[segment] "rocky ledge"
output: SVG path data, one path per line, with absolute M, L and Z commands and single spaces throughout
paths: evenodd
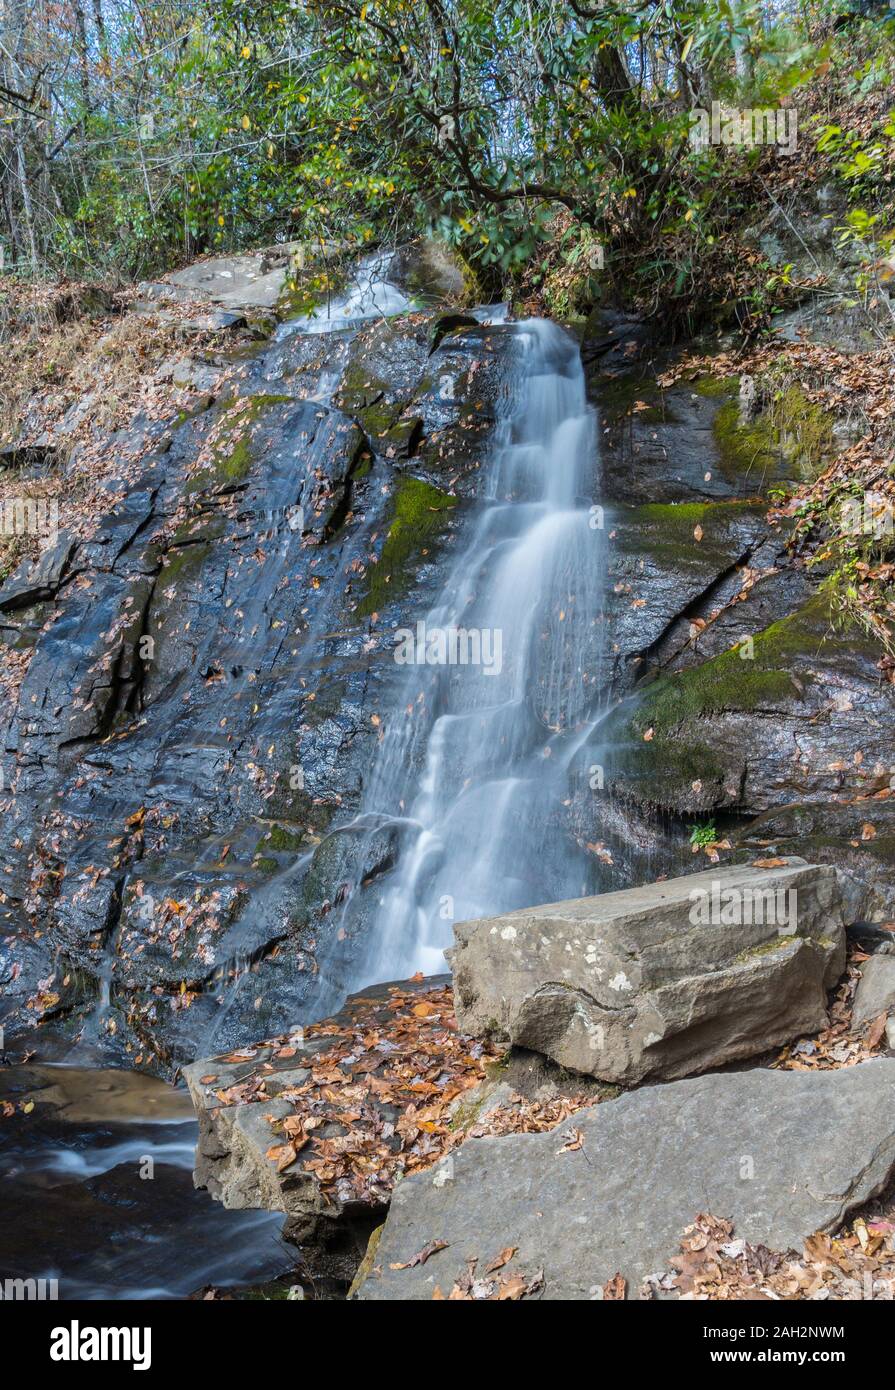
M 395 1183 L 404 1175 L 433 1165 L 471 1132 L 547 1129 L 599 1096 L 584 1080 L 564 1096 L 540 1077 L 541 1093 L 526 1103 L 505 1082 L 504 1048 L 457 1032 L 449 981 L 432 978 L 374 987 L 353 996 L 339 1014 L 307 1028 L 186 1067 L 184 1074 L 199 1117 L 200 1132 L 195 1173 L 195 1183 L 233 1210 L 256 1207 L 285 1212 L 285 1234 L 296 1241 L 337 1242 L 345 1225 L 375 1216 L 387 1206 Z
M 653 1275 L 659 1288 L 684 1230 L 699 1212 L 725 1213 L 742 1241 L 786 1251 L 814 1233 L 835 1230 L 848 1213 L 881 1191 L 895 1170 L 895 1111 L 891 1103 L 895 1061 L 879 1059 L 848 1069 L 811 1075 L 763 1070 L 714 1075 L 643 1089 L 582 1113 L 567 1132 L 469 1141 L 433 1171 L 408 1178 L 396 1188 L 387 1222 L 356 1296 L 371 1300 L 448 1298 L 462 1284 L 471 1263 L 486 1281 L 488 1267 L 549 1299 L 592 1299 L 614 1278 L 636 1289 Z
M 846 977 L 843 901 L 834 869 L 793 860 L 736 867 L 456 926 L 454 991 L 447 976 L 376 986 L 354 996 L 337 1016 L 186 1068 L 185 1074 L 201 1123 L 195 1182 L 231 1208 L 260 1207 L 284 1212 L 286 1236 L 316 1250 L 355 1248 L 353 1295 L 363 1298 L 593 1298 L 643 1286 L 649 1297 L 693 1288 L 693 1251 L 712 1251 L 701 1279 L 749 1280 L 773 1271 L 758 1246 L 784 1251 L 829 1230 L 885 1189 L 895 1171 L 895 1060 L 873 1055 L 886 1045 L 887 1010 L 895 1010 L 887 955 L 870 955 L 854 943 Z M 738 1059 L 737 1068 L 621 1092 L 617 1084 L 684 1076 Z M 870 1243 L 895 1265 L 894 1225 L 884 1221 Z M 697 1218 L 710 1226 L 685 1242 L 683 1272 L 671 1266 L 683 1232 Z M 752 902 L 751 921 L 716 922 L 717 912 Z M 827 1277 L 800 1265 L 796 1286 L 828 1287 Z M 700 895 L 707 895 L 707 919 L 698 919 Z M 589 1044 L 602 1025 L 602 1049 Z

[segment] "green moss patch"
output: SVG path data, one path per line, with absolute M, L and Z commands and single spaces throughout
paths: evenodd
M 211 548 L 208 542 L 185 545 L 173 552 L 168 552 L 167 561 L 158 578 L 161 589 L 183 577 L 193 575 L 201 567 Z
M 683 503 L 651 503 L 619 511 L 617 524 L 622 550 L 632 555 L 642 554 L 666 569 L 698 561 L 722 565 L 726 559 L 733 561 L 747 543 L 743 527 L 752 523 L 750 534 L 759 526 L 765 508 L 753 502 L 732 501 Z M 702 538 L 697 542 L 695 534 L 698 526 Z
M 252 454 L 248 438 L 244 436 L 238 440 L 229 452 L 216 451 L 215 460 L 215 473 L 220 481 L 237 481 L 247 476 L 251 466 Z
M 753 477 L 758 485 L 787 478 L 813 479 L 834 445 L 831 417 L 820 407 L 811 402 L 797 384 L 776 392 L 765 410 L 749 423 L 741 423 L 739 401 L 735 395 L 724 401 L 716 415 L 713 428 L 720 454 L 722 471 L 729 480 L 747 475 Z
M 302 847 L 302 832 L 291 832 L 287 830 L 280 824 L 274 824 L 266 834 L 261 837 L 256 847 L 255 854 L 265 849 L 281 853 L 296 852 Z
M 723 402 L 715 418 L 713 428 L 720 456 L 721 471 L 729 481 L 738 479 L 743 474 L 754 477 L 756 488 L 770 478 L 777 480 L 781 475 L 781 457 L 776 433 L 768 420 L 763 416 L 748 424 L 741 423 L 739 403 L 735 397 Z
M 835 640 L 837 651 L 872 651 L 872 642 L 850 619 L 842 623 L 826 592 L 820 592 L 795 613 L 775 623 L 753 637 L 751 659 L 738 645 L 693 669 L 657 680 L 645 690 L 638 709 L 631 719 L 631 727 L 641 737 L 651 727 L 656 741 L 682 726 L 725 711 L 747 711 L 800 695 L 792 677 L 797 668 L 802 685 L 813 678 L 804 668 L 817 655 L 826 641 Z
M 340 410 L 356 418 L 369 436 L 379 438 L 387 433 L 396 423 L 403 407 L 401 402 L 389 402 L 387 398 L 388 384 L 370 371 L 363 361 L 350 363 L 344 374 L 340 387 L 334 398 L 334 402 Z
M 776 952 L 787 947 L 791 944 L 791 938 L 777 936 L 746 949 L 739 953 L 734 959 L 734 964 L 746 964 L 756 959 Z
M 449 512 L 457 505 L 458 499 L 417 478 L 407 477 L 401 480 L 395 493 L 393 515 L 378 563 L 368 570 L 368 589 L 355 611 L 356 617 L 364 617 L 379 611 L 412 581 L 414 562 L 427 554 L 429 548 L 441 539 Z
M 814 680 L 810 667 L 827 641 L 835 641 L 835 651 L 866 651 L 870 642 L 858 625 L 848 620 L 833 631 L 838 617 L 826 592 L 820 592 L 798 611 L 752 637 L 752 650 L 736 646 L 693 669 L 660 678 L 644 689 L 634 710 L 606 732 L 616 749 L 615 768 L 622 784 L 638 785 L 640 800 L 663 805 L 692 802 L 692 783 L 723 782 L 727 771 L 710 744 L 711 719 L 729 712 L 744 713 L 801 699 L 801 691 Z
M 281 394 L 260 393 L 248 398 L 241 398 L 231 403 L 214 427 L 211 464 L 193 477 L 187 485 L 186 492 L 192 493 L 216 486 L 223 487 L 242 481 L 250 472 L 252 461 L 251 430 L 265 412 L 275 405 L 291 401 L 292 397 Z
M 711 373 L 703 373 L 689 384 L 691 390 L 706 398 L 719 399 L 729 398 L 738 394 L 738 384 L 735 378 L 715 375 Z
M 782 452 L 795 466 L 800 477 L 811 480 L 816 476 L 835 447 L 831 415 L 810 400 L 800 386 L 794 383 L 777 394 L 766 411 L 778 432 Z

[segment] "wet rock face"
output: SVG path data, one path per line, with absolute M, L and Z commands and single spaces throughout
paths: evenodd
M 719 869 L 600 896 L 522 910 L 494 918 L 457 924 L 452 960 L 459 1027 L 474 1034 L 489 1034 L 544 1055 L 573 1070 L 619 1084 L 674 1079 L 759 1053 L 826 1025 L 826 993 L 843 972 L 845 951 L 841 901 L 835 871 L 792 860 L 787 867 Z
M 396 851 L 389 838 L 343 835 L 373 757 L 379 716 L 395 676 L 391 630 L 424 615 L 431 601 L 437 560 L 467 523 L 458 480 L 475 477 L 488 442 L 509 339 L 506 330 L 440 329 L 436 310 L 327 335 L 280 337 L 220 364 L 216 398 L 197 395 L 197 409 L 153 429 L 159 446 L 136 471 L 122 458 L 121 477 L 88 539 L 59 545 L 0 587 L 0 636 L 11 647 L 34 648 L 16 705 L 4 713 L 0 1007 L 8 1030 L 100 1007 L 88 1026 L 165 1066 L 253 1033 L 280 1029 L 343 998 L 342 965 L 355 948 L 329 930 L 331 910 L 350 881 L 367 882 Z M 407 486 L 436 488 L 445 506 L 425 511 L 425 526 L 394 534 Z M 364 395 L 376 372 L 385 382 L 381 399 Z M 361 845 L 370 863 L 355 863 Z
M 127 462 L 132 437 L 109 440 L 122 462 L 88 538 L 58 545 L 0 586 L 0 641 L 31 660 L 16 701 L 2 708 L 0 1007 L 8 1029 L 101 1006 L 90 1026 L 167 1066 L 336 1007 L 405 834 L 400 824 L 352 825 L 397 688 L 393 632 L 426 615 L 469 524 L 498 417 L 519 387 L 508 330 L 478 325 L 452 305 L 333 333 L 286 334 L 198 365 L 194 406 L 174 419 L 141 419 L 133 431 L 153 447 L 138 469 Z M 649 334 L 624 322 L 582 345 L 603 427 L 602 460 L 594 459 L 594 575 L 602 564 L 606 604 L 583 663 L 581 730 L 603 703 L 608 710 L 570 755 L 566 792 L 545 817 L 608 887 L 694 866 L 686 842 L 691 821 L 727 817 L 733 857 L 793 852 L 845 871 L 850 914 L 885 919 L 895 903 L 892 839 L 884 800 L 895 768 L 884 738 L 894 711 L 872 642 L 843 626 L 765 516 L 767 484 L 793 477 L 794 460 L 758 419 L 742 419 L 735 390 L 710 376 L 658 391 L 645 370 Z M 566 893 L 544 887 L 544 864 L 531 862 L 527 900 Z M 532 682 L 532 717 L 543 720 L 549 694 Z M 230 281 L 205 285 L 211 303 Z
M 617 745 L 617 784 L 633 797 L 694 812 L 710 807 L 734 806 L 742 813 L 756 815 L 787 802 L 824 799 L 840 791 L 851 775 L 860 789 L 871 792 L 887 765 L 878 765 L 874 753 L 886 754 L 877 732 L 890 720 L 893 705 L 892 690 L 879 679 L 877 646 L 853 625 L 840 628 L 832 637 L 834 616 L 824 596 L 819 594 L 790 616 L 755 634 L 747 644 L 730 648 L 700 665 L 659 679 L 647 686 L 633 708 L 620 710 L 608 732 Z
M 692 648 L 691 623 L 695 614 L 718 607 L 741 588 L 741 573 L 767 537 L 763 506 L 753 502 L 714 505 L 653 503 L 633 508 L 608 508 L 604 519 L 607 536 L 606 592 L 607 666 L 604 678 L 616 691 L 627 691 L 654 662 Z
M 642 325 L 604 316 L 589 327 L 582 350 L 602 428 L 602 496 L 606 565 L 606 642 L 601 684 L 622 701 L 595 730 L 573 766 L 571 793 L 583 839 L 602 846 L 635 882 L 653 877 L 659 866 L 684 868 L 683 842 L 692 824 L 715 825 L 730 858 L 789 853 L 838 867 L 853 915 L 883 921 L 895 911 L 895 859 L 888 806 L 895 769 L 890 729 L 895 712 L 895 689 L 884 673 L 880 644 L 845 617 L 821 567 L 806 569 L 784 526 L 768 523 L 769 489 L 796 483 L 831 446 L 830 422 L 800 399 L 783 401 L 784 424 L 742 397 L 739 383 L 704 370 L 686 372 L 665 389 L 656 382 L 674 356 L 654 351 Z M 787 408 L 809 420 L 813 459 L 794 443 L 802 434 L 785 426 Z
M 619 1272 L 635 1297 L 642 1279 L 668 1269 L 684 1231 L 700 1212 L 725 1213 L 739 1238 L 777 1250 L 798 1249 L 809 1234 L 836 1229 L 846 1215 L 885 1187 L 895 1167 L 895 1132 L 891 1102 L 895 1062 L 880 1059 L 847 1069 L 811 1073 L 747 1070 L 646 1087 L 575 1116 L 580 1142 L 570 1149 L 556 1132 L 469 1140 L 433 1171 L 410 1176 L 398 1186 L 374 1256 L 355 1296 L 365 1300 L 432 1299 L 437 1285 L 446 1299 L 473 1259 L 479 1276 L 509 1248 L 513 1257 L 501 1268 L 501 1277 L 520 1276 L 526 1283 L 540 1270 L 544 1299 L 591 1300 Z M 442 1244 L 424 1263 L 418 1257 L 434 1241 Z
M 603 440 L 603 476 L 606 497 L 638 505 L 728 501 L 755 498 L 770 486 L 799 479 L 798 467 L 767 423 L 750 420 L 740 400 L 738 381 L 701 373 L 662 389 L 655 379 L 663 361 L 637 361 L 644 347 L 633 327 L 623 337 L 621 345 L 634 347 L 626 360 L 595 360 L 591 392 L 600 411 Z
M 790 614 L 761 629 L 736 634 L 735 644 L 700 663 L 677 663 L 619 707 L 605 723 L 607 782 L 620 802 L 648 820 L 664 815 L 707 825 L 718 813 L 732 817 L 728 848 L 737 856 L 795 854 L 837 867 L 844 876 L 850 912 L 855 919 L 888 920 L 895 903 L 895 862 L 891 821 L 892 745 L 884 731 L 891 726 L 895 691 L 879 674 L 880 648 L 862 631 L 833 610 L 822 590 Z M 751 610 L 748 602 L 736 606 L 745 619 Z

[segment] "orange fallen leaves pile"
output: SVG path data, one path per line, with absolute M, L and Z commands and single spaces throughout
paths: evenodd
M 353 998 L 339 1016 L 309 1026 L 304 1033 L 305 1048 L 296 1048 L 284 1037 L 229 1055 L 228 1062 L 259 1058 L 258 1065 L 235 1084 L 215 1091 L 216 1099 L 224 1106 L 261 1102 L 273 1096 L 291 1103 L 295 1111 L 281 1120 L 271 1116 L 271 1144 L 266 1157 L 290 1178 L 305 1173 L 315 1177 L 324 1195 L 344 1202 L 387 1203 L 396 1180 L 404 1174 L 431 1166 L 466 1137 L 547 1131 L 599 1098 L 590 1092 L 529 1101 L 515 1094 L 483 1115 L 481 1121 L 462 1124 L 457 1103 L 466 1092 L 486 1080 L 488 1065 L 503 1057 L 502 1047 L 458 1033 L 450 985 L 416 989 L 411 986 Z M 310 1068 L 309 1079 L 285 1090 L 268 1089 L 278 1073 L 267 1057 L 272 1046 L 278 1059 L 294 1059 L 294 1066 Z

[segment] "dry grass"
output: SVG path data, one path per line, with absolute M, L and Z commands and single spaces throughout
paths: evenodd
M 167 360 L 204 351 L 215 344 L 217 334 L 184 330 L 181 324 L 203 306 L 166 304 L 163 312 L 127 312 L 132 292 L 72 283 L 27 285 L 0 276 L 0 445 L 30 446 L 49 440 L 58 450 L 58 462 L 42 469 L 0 468 L 0 506 L 10 497 L 51 495 L 64 500 L 65 526 L 84 535 L 97 518 L 97 490 L 105 480 L 131 472 L 142 458 L 139 440 L 132 451 L 125 443 L 109 449 L 108 436 L 131 427 L 137 418 L 165 420 L 191 404 L 191 392 L 157 380 L 158 368 Z M 0 534 L 0 580 L 26 555 L 36 555 L 42 543 L 39 537 Z
M 24 448 L 48 442 L 58 451 L 44 466 L 0 466 L 0 583 L 25 559 L 33 559 L 51 542 L 51 535 L 6 533 L 5 509 L 8 502 L 57 500 L 60 526 L 82 537 L 89 536 L 114 500 L 103 487 L 110 479 L 136 479 L 146 453 L 155 446 L 152 436 L 136 431 L 132 439 L 109 439 L 115 431 L 127 431 L 138 420 L 168 421 L 195 405 L 195 392 L 157 379 L 158 368 L 168 359 L 200 354 L 220 344 L 220 334 L 184 329 L 183 323 L 207 306 L 166 303 L 162 312 L 127 312 L 134 292 L 68 282 L 27 285 L 0 275 L 0 448 L 11 443 Z M 13 701 L 31 653 L 3 647 L 0 663 L 0 698 Z M 72 407 L 80 404 L 85 408 L 65 419 Z

